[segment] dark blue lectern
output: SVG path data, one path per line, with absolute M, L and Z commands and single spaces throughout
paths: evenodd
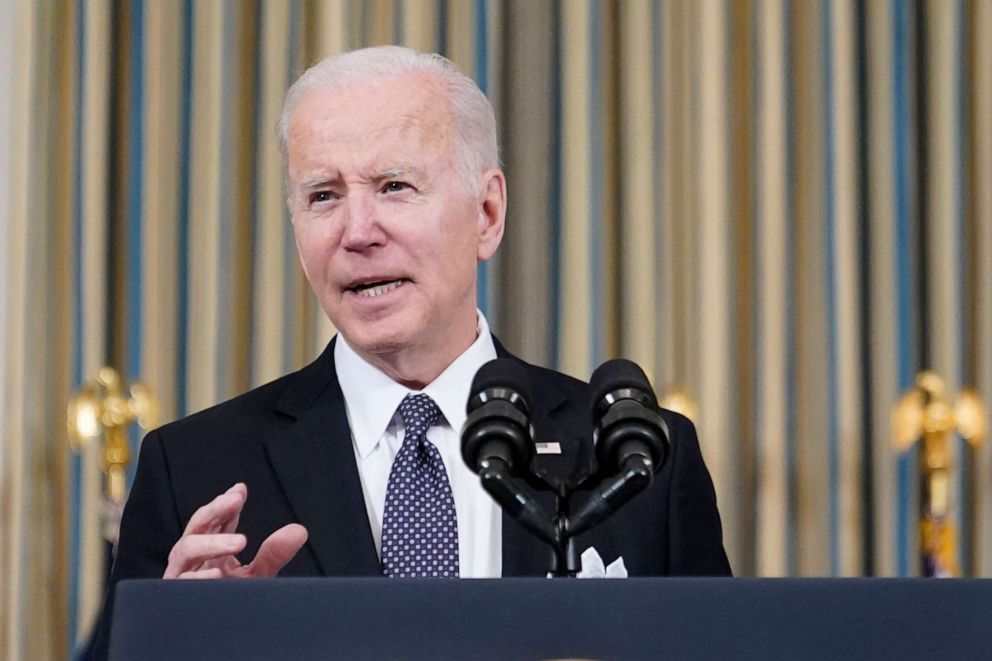
M 111 659 L 423 659 L 936 659 L 992 659 L 992 580 L 796 579 L 596 579 L 411 580 L 357 579 L 282 579 L 227 581 L 126 581 L 119 586 L 112 628 Z

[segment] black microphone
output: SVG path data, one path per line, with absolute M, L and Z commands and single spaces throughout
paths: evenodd
M 474 377 L 466 409 L 468 416 L 462 431 L 462 455 L 467 465 L 475 472 L 479 472 L 482 463 L 501 460 L 512 475 L 519 474 L 520 470 L 529 463 L 534 448 L 533 437 L 529 422 L 528 385 L 527 375 L 522 366 L 510 359 L 498 358 L 487 363 L 480 368 Z
M 642 458 L 653 473 L 660 469 L 666 459 L 668 450 L 668 428 L 657 409 L 657 399 L 645 374 L 637 364 L 625 359 L 615 359 L 606 362 L 596 369 L 591 378 L 590 385 L 592 392 L 591 406 L 594 429 L 593 438 L 600 467 L 612 472 L 619 470 L 633 459 Z
M 463 459 L 472 471 L 479 475 L 482 486 L 510 516 L 547 541 L 555 542 L 557 530 L 551 519 L 531 497 L 514 477 L 529 468 L 534 451 L 533 431 L 529 421 L 529 381 L 522 365 L 512 359 L 498 358 L 481 366 L 474 378 L 466 409 L 468 416 L 461 433 Z
M 571 536 L 580 534 L 605 519 L 640 492 L 649 486 L 655 473 L 660 469 L 668 455 L 669 434 L 666 423 L 658 411 L 656 398 L 645 374 L 634 362 L 616 358 L 601 365 L 591 376 L 593 437 L 598 465 L 598 474 L 605 479 L 592 493 L 590 497 L 569 521 L 568 531 Z

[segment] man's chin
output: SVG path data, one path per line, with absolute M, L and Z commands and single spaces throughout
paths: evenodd
M 368 344 L 364 348 L 364 350 L 371 354 L 378 355 L 388 355 L 397 353 L 403 350 L 406 346 L 405 344 L 397 340 L 383 340 Z
M 393 354 L 401 351 L 410 345 L 410 340 L 401 334 L 393 333 L 374 334 L 364 333 L 354 335 L 341 330 L 350 347 L 360 354 L 373 355 L 379 356 Z

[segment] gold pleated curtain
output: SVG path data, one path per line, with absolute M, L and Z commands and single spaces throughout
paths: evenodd
M 284 91 L 304 67 L 327 54 L 371 44 L 397 43 L 444 53 L 478 81 L 496 105 L 510 196 L 507 233 L 499 256 L 480 270 L 480 303 L 498 337 L 522 357 L 585 378 L 605 359 L 622 355 L 643 364 L 660 393 L 677 386 L 693 396 L 703 452 L 715 480 L 731 564 L 739 575 L 915 575 L 917 459 L 892 450 L 889 410 L 921 369 L 933 368 L 951 384 L 992 395 L 992 20 L 989 0 L 228 0 L 0 0 L 1 118 L 10 127 L 0 148 L 4 397 L 0 558 L 1 657 L 60 659 L 84 646 L 101 599 L 106 559 L 99 531 L 99 453 L 70 454 L 63 429 L 66 398 L 106 363 L 152 387 L 166 420 L 194 412 L 298 367 L 318 353 L 333 333 L 302 278 L 286 214 L 275 125 Z M 992 484 L 987 446 L 953 489 L 961 566 L 972 575 L 992 574 Z M 959 443 L 955 460 L 963 467 L 969 452 Z

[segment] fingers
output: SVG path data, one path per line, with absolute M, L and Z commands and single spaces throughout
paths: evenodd
M 247 574 L 256 577 L 268 577 L 275 576 L 296 554 L 307 540 L 309 534 L 304 526 L 295 523 L 286 525 L 272 533 L 262 544 L 254 559 L 247 568 Z
M 236 529 L 239 517 L 247 497 L 247 487 L 242 483 L 238 483 L 206 505 L 196 510 L 185 529 L 184 536 L 194 534 L 208 534 L 222 532 L 231 533 Z
M 182 537 L 172 548 L 163 578 L 176 578 L 184 574 L 191 574 L 216 568 L 222 571 L 241 566 L 233 556 L 245 548 L 246 540 L 243 535 L 234 534 L 247 496 L 246 484 L 237 483 L 206 505 L 196 510 L 187 525 Z
M 238 506 L 233 516 L 228 519 L 221 527 L 221 532 L 226 533 L 235 533 L 239 522 L 240 515 L 243 510 L 243 506 L 247 499 L 247 486 L 243 483 L 237 483 L 229 489 L 227 493 L 241 496 L 241 505 Z
M 292 559 L 307 540 L 308 534 L 305 528 L 298 524 L 289 524 L 271 534 L 262 544 L 251 565 L 242 566 L 234 556 L 245 549 L 247 542 L 245 535 L 235 533 L 247 496 L 247 486 L 242 483 L 237 483 L 209 503 L 196 510 L 190 519 L 182 536 L 171 549 L 163 579 L 179 578 L 200 579 L 228 577 L 274 576 Z
M 185 573 L 206 569 L 203 565 L 209 561 L 220 560 L 222 565 L 230 564 L 227 560 L 234 560 L 233 556 L 244 549 L 247 541 L 244 535 L 238 534 L 189 534 L 181 538 L 172 548 L 163 578 L 176 578 Z M 240 564 L 234 561 L 234 566 Z

